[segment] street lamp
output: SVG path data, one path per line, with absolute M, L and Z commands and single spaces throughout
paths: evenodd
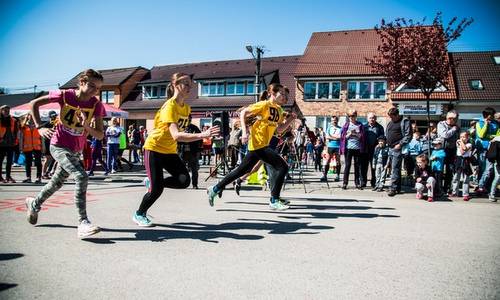
M 256 61 L 255 83 L 255 89 L 254 87 L 255 95 L 255 102 L 259 102 L 260 87 L 260 83 L 261 63 L 261 54 L 263 54 L 264 53 L 263 46 L 256 46 L 246 45 L 246 50 L 251 53 L 253 57 Z

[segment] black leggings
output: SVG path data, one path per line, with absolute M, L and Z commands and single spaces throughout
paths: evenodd
M 141 214 L 145 214 L 147 211 L 161 195 L 165 187 L 176 189 L 186 189 L 190 184 L 190 179 L 188 171 L 180 158 L 177 154 L 164 154 L 153 151 L 147 150 L 145 152 L 145 166 L 150 183 L 149 191 L 144 196 L 137 213 Z M 165 178 L 163 178 L 163 168 L 164 169 L 173 176 Z
M 360 154 L 361 156 L 360 150 L 350 149 L 346 149 L 344 155 L 345 161 L 345 165 L 343 181 L 343 184 L 345 187 L 348 183 L 349 176 L 352 159 L 353 157 L 354 159 L 354 170 L 355 178 L 354 180 L 356 187 L 363 185 L 362 171 L 362 167 L 360 159 Z
M 288 172 L 288 165 L 278 153 L 268 147 L 265 147 L 260 149 L 252 151 L 248 151 L 246 155 L 239 166 L 222 179 L 216 186 L 220 190 L 224 189 L 225 186 L 247 173 L 252 169 L 259 160 L 261 160 L 275 170 L 274 177 L 274 183 L 271 190 L 271 196 L 276 199 L 280 198 L 280 194 L 285 177 Z
M 14 147 L 10 146 L 6 147 L 0 147 L 0 177 L 2 177 L 2 167 L 5 156 L 7 160 L 6 167 L 6 179 L 10 178 L 11 176 L 11 170 L 13 162 L 13 159 Z
M 28 152 L 24 152 L 25 158 L 25 168 L 26 176 L 27 178 L 31 178 L 31 169 L 33 161 L 34 159 L 34 163 L 36 167 L 37 172 L 36 173 L 37 179 L 41 178 L 42 174 L 42 166 L 41 157 L 42 155 L 41 150 L 35 150 Z

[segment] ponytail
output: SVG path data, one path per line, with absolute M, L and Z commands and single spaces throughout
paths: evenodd
M 169 99 L 173 97 L 174 93 L 174 87 L 172 83 L 169 83 L 167 86 L 167 91 L 166 96 L 167 94 L 167 99 Z
M 259 99 L 259 101 L 263 101 L 268 99 L 269 98 L 269 94 L 267 90 L 266 90 L 262 92 L 261 93 Z

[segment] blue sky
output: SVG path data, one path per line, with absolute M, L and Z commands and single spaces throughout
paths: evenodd
M 134 66 L 150 67 L 157 65 L 249 58 L 250 54 L 245 49 L 246 44 L 264 45 L 268 51 L 265 56 L 295 55 L 303 53 L 312 32 L 323 31 L 372 28 L 383 18 L 390 20 L 400 16 L 419 20 L 427 16 L 431 21 L 437 11 L 443 11 L 444 22 L 455 16 L 460 18 L 471 17 L 475 20 L 460 39 L 451 46 L 450 51 L 500 50 L 500 1 L 448 1 L 414 1 L 336 1 L 254 0 L 250 1 L 228 0 L 199 1 L 191 0 L 163 1 L 93 0 L 77 1 L 73 0 L 31 1 L 0 0 L 0 87 L 10 88 L 12 92 L 23 92 L 23 88 L 36 85 L 45 90 L 54 88 L 58 83 L 63 84 L 84 68 L 104 69 Z

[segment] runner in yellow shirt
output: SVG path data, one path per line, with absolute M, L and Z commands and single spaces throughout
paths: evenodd
M 271 191 L 271 200 L 269 205 L 271 209 L 283 210 L 289 207 L 280 200 L 280 192 L 286 175 L 288 171 L 288 165 L 278 153 L 269 148 L 269 143 L 275 131 L 281 132 L 287 128 L 296 117 L 293 112 L 285 122 L 284 112 L 281 106 L 287 103 L 287 97 L 286 88 L 279 84 L 271 84 L 268 89 L 261 95 L 261 99 L 266 99 L 268 100 L 258 102 L 242 110 L 240 114 L 242 133 L 241 139 L 243 144 L 248 142 L 248 152 L 240 165 L 230 173 L 223 178 L 217 185 L 209 187 L 207 191 L 210 205 L 213 206 L 215 197 L 223 190 L 226 185 L 232 182 L 252 169 L 259 160 L 261 160 L 275 170 L 276 179 Z M 256 120 L 251 127 L 249 136 L 247 130 L 247 117 L 253 116 Z
M 173 74 L 167 90 L 167 100 L 157 113 L 154 119 L 154 130 L 150 133 L 145 142 L 145 166 L 148 176 L 145 180 L 148 191 L 144 196 L 139 208 L 133 215 L 133 220 L 138 226 L 148 227 L 154 225 L 147 216 L 147 211 L 160 196 L 165 187 L 169 188 L 182 189 L 187 188 L 190 184 L 190 177 L 187 169 L 177 153 L 177 142 L 190 142 L 217 135 L 219 134 L 219 127 L 213 127 L 201 133 L 185 133 L 184 130 L 189 124 L 189 115 L 192 109 L 185 102 L 189 94 L 193 84 L 189 76 L 182 73 Z M 163 179 L 163 168 L 173 176 Z

